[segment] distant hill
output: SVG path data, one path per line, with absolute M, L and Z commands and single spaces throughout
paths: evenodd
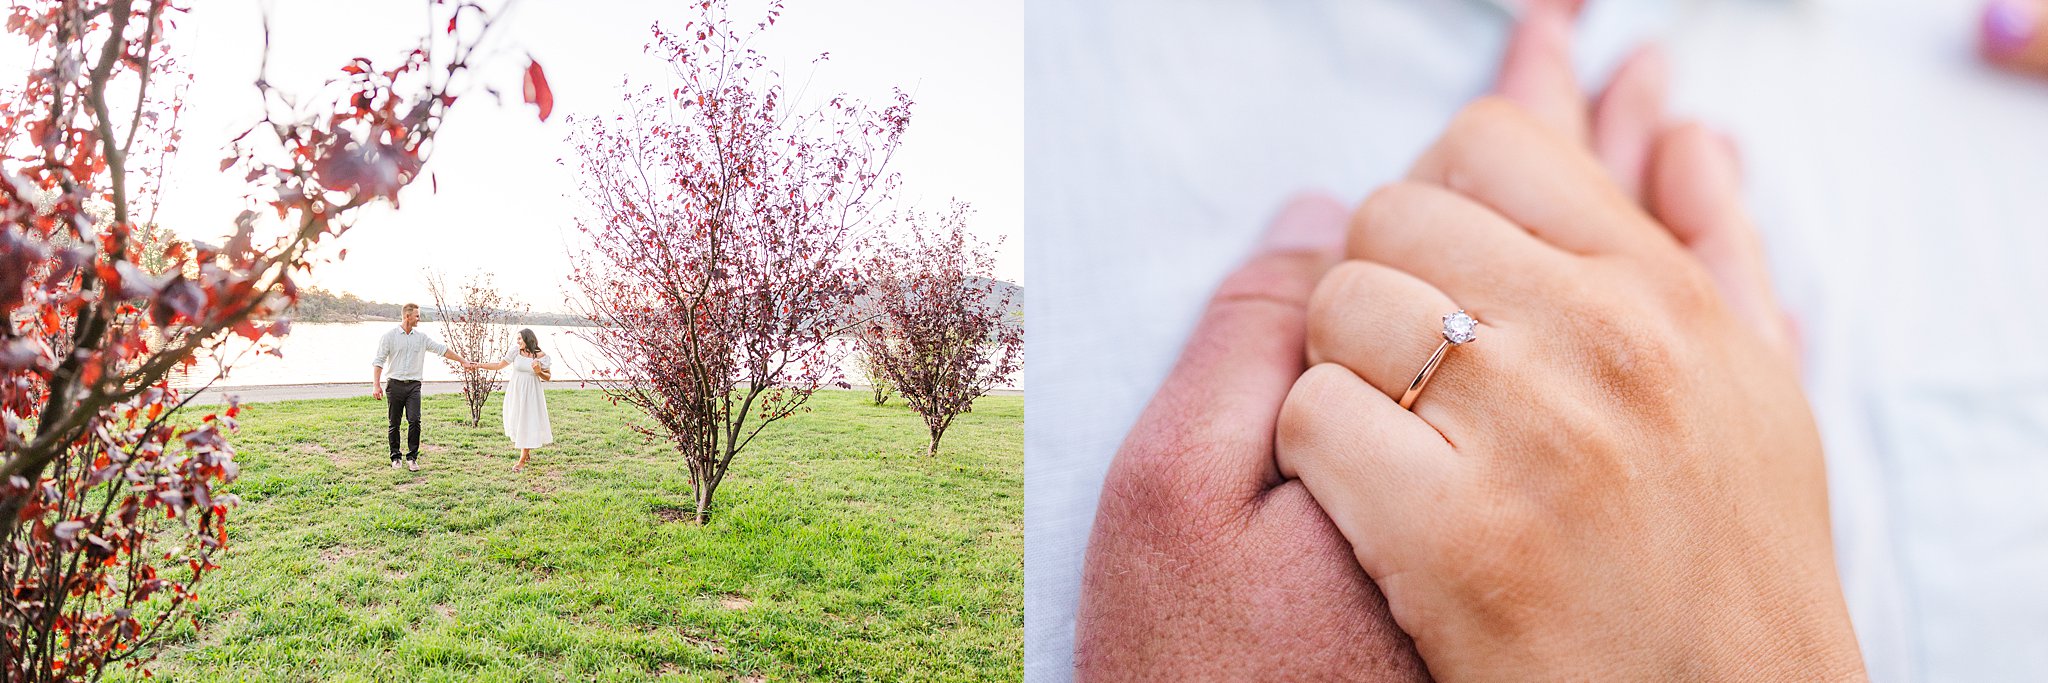
M 364 300 L 351 293 L 337 293 L 314 287 L 301 290 L 297 305 L 286 312 L 293 321 L 305 323 L 345 323 L 369 321 L 398 321 L 402 303 L 389 303 Z M 510 320 L 508 324 L 560 326 L 590 326 L 589 320 L 577 315 L 552 313 L 530 313 Z M 1006 293 L 1010 299 L 1008 313 L 1014 317 L 1022 317 L 1024 287 L 1005 281 L 995 280 L 990 300 L 992 304 Z M 440 319 L 439 310 L 430 303 L 420 301 L 422 322 L 435 322 Z M 872 304 L 867 297 L 860 297 L 855 302 L 856 309 L 864 309 Z
M 992 292 L 992 301 L 997 297 L 1007 294 L 1010 302 L 1007 312 L 1014 316 L 1022 316 L 1024 301 L 1024 290 L 1023 286 L 1005 281 L 997 280 L 993 282 L 995 286 Z
M 1002 300 L 1003 296 L 1008 295 L 1008 305 L 1005 312 L 1008 320 L 1015 324 L 1022 324 L 1025 289 L 1020 285 L 1006 281 L 981 278 L 974 278 L 972 286 L 982 286 L 989 283 L 993 284 L 985 301 L 991 305 Z M 874 311 L 874 299 L 864 294 L 855 298 L 853 305 L 853 311 Z
M 300 290 L 298 303 L 286 312 L 294 322 L 315 323 L 342 323 L 372 321 L 399 321 L 402 303 L 389 303 L 364 300 L 351 293 L 336 293 L 315 287 Z M 587 326 L 589 321 L 577 315 L 549 313 L 530 313 L 507 320 L 508 324 L 560 326 Z M 441 317 L 438 309 L 430 303 L 420 302 L 422 322 L 436 322 Z

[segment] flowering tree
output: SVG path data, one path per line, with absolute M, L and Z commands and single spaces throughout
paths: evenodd
M 0 436 L 0 681 L 96 680 L 109 665 L 139 666 L 153 656 L 155 639 L 191 599 L 225 543 L 232 497 L 215 491 L 237 475 L 229 433 L 239 406 L 191 420 L 179 411 L 191 397 L 166 381 L 167 374 L 235 334 L 256 342 L 286 334 L 288 322 L 270 320 L 293 301 L 313 247 L 344 231 L 356 208 L 390 200 L 417 175 L 470 56 L 492 16 L 481 4 L 430 1 L 430 10 L 448 18 L 449 39 L 427 42 L 388 71 L 356 58 L 324 96 L 293 101 L 259 79 L 267 115 L 239 139 L 221 170 L 245 169 L 254 208 L 222 224 L 233 228 L 223 244 L 156 239 L 153 218 L 163 168 L 177 147 L 178 71 L 165 37 L 185 7 L 173 0 L 19 0 L 9 7 L 5 31 L 26 40 L 38 60 L 19 89 L 0 91 L 0 197 L 0 333 Z M 285 236 L 259 241 L 255 230 L 273 214 Z
M 610 399 L 640 408 L 654 424 L 634 428 L 670 441 L 690 472 L 700 525 L 731 462 L 765 426 L 798 411 L 818 388 L 847 385 L 836 366 L 844 345 L 836 342 L 859 285 L 847 259 L 876 205 L 888 197 L 896 181 L 885 169 L 909 120 L 910 98 L 897 91 L 894 104 L 878 110 L 840 95 L 815 108 L 797 109 L 789 103 L 779 75 L 748 44 L 780 15 L 776 4 L 747 32 L 735 28 L 720 0 L 697 3 L 702 16 L 675 33 L 656 26 L 650 50 L 669 61 L 679 81 L 671 92 L 644 86 L 628 97 L 620 116 L 581 121 L 574 138 L 581 162 L 582 189 L 592 215 L 578 224 L 591 246 L 576 256 L 572 276 L 593 329 L 583 334 L 616 369 L 599 378 Z
M 471 275 L 461 286 L 459 300 L 455 299 L 441 275 L 429 271 L 425 277 L 450 349 L 463 358 L 475 360 L 495 359 L 507 355 L 512 348 L 514 335 L 509 322 L 527 310 L 526 305 L 515 302 L 496 288 L 491 275 L 482 273 Z M 491 394 L 500 389 L 503 383 L 498 371 L 479 369 L 463 369 L 460 364 L 447 361 L 462 378 L 463 394 L 471 412 L 471 428 L 480 425 L 483 408 Z
M 957 201 L 932 227 L 928 218 L 913 214 L 905 219 L 909 240 L 897 241 L 881 240 L 866 256 L 867 298 L 875 316 L 860 334 L 869 359 L 911 408 L 924 417 L 929 434 L 928 456 L 937 454 L 943 434 L 958 415 L 970 411 L 974 400 L 1008 381 L 1021 367 L 1023 328 L 1011 315 L 1011 291 L 993 278 L 994 260 L 966 230 L 970 207 Z

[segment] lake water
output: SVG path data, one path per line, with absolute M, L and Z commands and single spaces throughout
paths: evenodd
M 276 343 L 283 356 L 247 352 L 250 345 L 241 337 L 234 337 L 222 355 L 233 358 L 231 374 L 214 383 L 218 387 L 357 382 L 367 385 L 371 381 L 372 357 L 380 336 L 398 324 L 388 321 L 350 323 L 294 323 L 290 335 Z M 512 330 L 529 327 L 534 330 L 544 351 L 556 359 L 551 375 L 557 380 L 590 379 L 593 371 L 611 367 L 588 341 L 577 333 L 591 328 L 552 326 L 516 326 Z M 425 364 L 426 381 L 456 381 L 461 377 L 446 359 L 432 358 Z M 219 365 L 214 358 L 202 356 L 200 364 L 194 367 L 189 377 L 201 382 L 211 377 Z M 448 340 L 439 323 L 421 323 L 417 328 L 444 342 Z M 859 381 L 851 357 L 841 362 L 841 370 L 850 381 Z M 1004 388 L 1022 389 L 1021 377 Z

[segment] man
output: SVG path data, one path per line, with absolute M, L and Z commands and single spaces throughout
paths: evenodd
M 470 363 L 448 349 L 446 345 L 422 332 L 415 331 L 420 316 L 418 304 L 408 303 L 403 306 L 401 325 L 386 332 L 380 340 L 373 361 L 373 398 L 387 399 L 388 440 L 391 468 L 400 467 L 399 428 L 401 413 L 407 421 L 407 450 L 403 452 L 408 471 L 417 471 L 420 435 L 420 397 L 423 374 L 423 353 L 435 353 L 468 367 Z

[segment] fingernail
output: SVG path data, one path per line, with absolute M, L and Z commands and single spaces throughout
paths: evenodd
M 1992 0 L 1986 7 L 1982 19 L 1982 29 L 1984 48 L 1989 55 L 1996 58 L 2011 56 L 2024 50 L 2033 40 L 2039 23 L 2038 8 L 2029 0 Z
M 1345 237 L 1348 214 L 1343 204 L 1328 195 L 1307 192 L 1290 199 L 1280 212 L 1273 220 L 1260 240 L 1259 249 L 1266 252 L 1311 251 L 1334 251 L 1340 248 Z

